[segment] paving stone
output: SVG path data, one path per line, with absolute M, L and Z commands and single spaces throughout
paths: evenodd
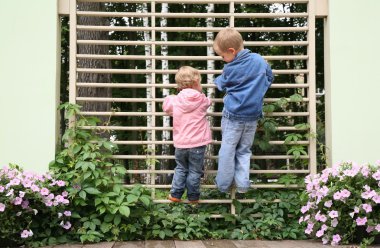
M 123 242 L 116 242 L 114 246 L 112 247 L 115 248 L 145 248 L 145 242 L 143 241 L 127 241 Z
M 84 248 L 112 248 L 114 246 L 115 242 L 100 242 L 102 243 L 91 244 L 87 244 L 82 247 Z
M 257 240 L 235 240 L 233 241 L 232 241 L 237 248 L 249 248 L 253 247 L 258 248 L 268 248 L 268 246 L 263 242 L 265 241 Z
M 206 247 L 207 248 L 237 248 L 237 246 L 230 240 L 207 240 L 203 241 L 203 243 Z
M 83 244 L 63 244 L 65 245 L 59 245 L 53 247 L 55 248 L 82 248 L 83 246 Z
M 145 248 L 175 248 L 175 244 L 173 240 L 162 240 L 164 241 L 156 240 L 147 240 L 149 241 L 145 241 Z
M 190 241 L 180 241 L 176 240 L 175 243 L 175 247 L 178 248 L 206 248 L 202 241 L 198 240 Z

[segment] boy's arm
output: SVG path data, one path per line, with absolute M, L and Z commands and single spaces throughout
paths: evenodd
M 170 95 L 166 97 L 165 98 L 163 104 L 163 111 L 167 113 L 168 115 L 172 116 L 173 114 L 173 103 L 175 95 Z
M 231 72 L 231 71 L 226 65 L 221 75 L 216 78 L 214 82 L 219 90 L 221 91 L 225 91 L 228 86 L 229 82 L 229 75 Z
M 274 78 L 272 70 L 269 64 L 267 62 L 266 75 L 266 76 L 268 80 L 270 83 L 271 84 L 273 82 Z

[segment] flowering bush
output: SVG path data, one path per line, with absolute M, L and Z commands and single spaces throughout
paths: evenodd
M 16 165 L 4 166 L 0 171 L 0 244 L 13 245 L 27 244 L 31 246 L 37 246 L 55 243 L 58 241 L 55 237 L 59 237 L 58 239 L 64 239 L 66 235 L 62 235 L 72 226 L 69 220 L 72 212 L 65 208 L 69 205 L 68 194 L 64 189 L 66 183 L 61 180 L 55 180 L 50 174 L 40 175 L 29 172 L 25 172 Z
M 299 221 L 301 223 L 306 223 L 305 233 L 317 238 L 321 238 L 324 244 L 330 243 L 333 245 L 342 244 L 346 244 L 353 241 L 361 241 L 364 246 L 374 241 L 374 237 L 380 233 L 380 160 L 374 165 L 360 165 L 350 162 L 345 162 L 326 169 L 320 173 L 315 175 L 310 175 L 305 178 L 306 185 L 307 203 L 301 209 L 302 215 Z

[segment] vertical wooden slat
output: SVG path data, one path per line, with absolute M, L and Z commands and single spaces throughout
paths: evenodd
M 230 27 L 235 27 L 234 22 L 234 15 L 235 5 L 234 1 L 231 1 L 229 7 L 230 19 L 229 18 Z M 236 197 L 236 189 L 233 187 L 232 186 L 231 193 L 231 199 L 235 199 Z M 236 209 L 232 202 L 230 207 L 231 211 L 231 214 L 236 214 Z
M 310 115 L 309 118 L 310 129 L 311 133 L 316 133 L 316 76 L 315 53 L 315 12 L 316 8 L 315 5 L 315 1 L 309 1 L 307 8 L 308 8 L 308 40 L 309 44 L 308 49 L 308 58 L 307 65 L 309 72 L 308 80 L 309 88 L 308 94 L 309 100 L 309 104 L 308 106 Z M 310 137 L 309 140 L 310 143 L 309 148 L 309 165 L 310 173 L 315 174 L 317 170 L 317 164 L 316 166 L 317 161 L 316 152 L 316 138 Z
M 156 32 L 154 28 L 155 28 L 156 16 L 155 17 L 156 9 L 156 2 L 153 0 L 151 3 L 151 11 L 153 14 L 151 19 L 151 23 L 152 31 L 151 38 L 153 42 L 152 45 L 152 56 L 156 56 L 156 43 L 155 45 L 156 37 Z M 156 111 L 156 103 L 153 99 L 157 98 L 156 97 L 156 88 L 153 84 L 152 89 L 152 112 L 153 114 L 151 118 L 152 118 L 152 127 L 156 127 L 156 119 L 154 114 Z M 155 181 L 156 175 L 157 174 L 153 173 L 151 175 L 151 181 L 152 185 L 155 185 Z M 156 152 L 155 150 L 157 145 L 153 144 L 152 145 L 152 150 L 150 155 L 155 156 Z M 152 131 L 152 141 L 156 141 L 156 131 L 154 128 Z M 152 83 L 155 84 L 156 80 L 156 73 L 152 71 Z M 154 57 L 152 60 L 152 69 L 155 70 L 156 68 L 156 60 Z M 155 169 L 155 162 L 151 162 L 151 169 Z M 153 187 L 152 194 L 152 198 L 155 199 L 155 190 Z
M 70 0 L 69 13 L 70 26 L 69 43 L 70 41 L 69 48 L 69 71 L 69 102 L 75 105 L 76 101 L 77 90 L 76 87 L 76 78 L 77 62 L 76 58 L 77 52 L 77 31 L 76 27 L 77 23 L 77 15 L 76 17 L 77 5 L 76 0 Z M 75 117 L 73 116 L 69 121 L 69 127 L 73 127 L 75 123 Z

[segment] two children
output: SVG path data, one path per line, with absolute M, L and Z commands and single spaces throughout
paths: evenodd
M 215 79 L 215 84 L 220 91 L 225 91 L 224 104 L 222 115 L 222 143 L 219 151 L 218 170 L 215 182 L 220 192 L 228 192 L 234 182 L 238 192 L 246 193 L 250 186 L 249 172 L 250 168 L 251 147 L 253 142 L 258 120 L 262 117 L 262 108 L 264 95 L 273 81 L 273 75 L 270 67 L 259 54 L 251 53 L 248 49 L 244 49 L 242 35 L 233 28 L 225 28 L 217 34 L 213 46 L 216 53 L 221 56 L 226 63 L 223 69 L 223 73 Z M 176 76 L 176 82 L 181 92 L 176 96 L 170 96 L 165 98 L 163 110 L 173 117 L 173 138 L 176 149 L 175 155 L 177 165 L 175 172 L 169 200 L 179 202 L 186 186 L 188 193 L 189 202 L 197 202 L 199 198 L 199 184 L 202 173 L 203 161 L 206 145 L 211 142 L 211 135 L 206 118 L 206 110 L 212 102 L 201 93 L 200 76 L 199 72 L 190 67 L 181 67 Z

